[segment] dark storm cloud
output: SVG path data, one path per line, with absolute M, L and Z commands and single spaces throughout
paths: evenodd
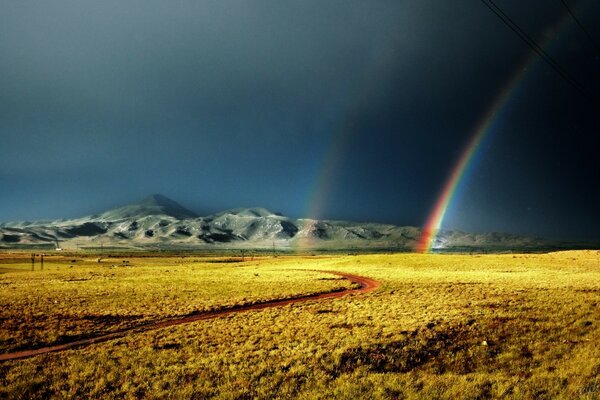
M 473 128 L 530 50 L 479 2 L 399 1 L 200 1 L 104 1 L 6 2 L 0 17 L 0 176 L 3 192 L 0 202 L 0 220 L 71 216 L 136 199 L 159 191 L 201 211 L 253 205 L 265 206 L 296 216 L 302 216 L 333 136 L 340 133 L 345 140 L 324 213 L 332 218 L 371 219 L 401 224 L 421 224 Z M 531 80 L 528 100 L 511 117 L 502 140 L 494 144 L 501 154 L 491 151 L 463 197 L 466 205 L 495 195 L 496 185 L 478 179 L 479 173 L 497 181 L 508 181 L 516 174 L 528 177 L 513 198 L 530 198 L 533 203 L 550 195 L 558 199 L 546 209 L 560 209 L 569 219 L 582 219 L 562 194 L 565 184 L 554 191 L 541 188 L 545 155 L 537 155 L 525 174 L 509 166 L 499 171 L 493 162 L 508 152 L 519 163 L 541 136 L 561 136 L 553 129 L 577 121 L 583 150 L 572 149 L 565 157 L 567 175 L 579 174 L 581 183 L 569 188 L 577 198 L 598 199 L 598 192 L 582 188 L 597 166 L 589 152 L 590 114 L 549 68 L 537 66 L 540 78 Z M 556 36 L 555 25 L 564 13 L 559 3 L 505 1 L 501 5 L 539 41 Z M 453 226 L 464 229 L 525 231 L 524 222 L 512 224 L 493 217 L 522 207 L 509 200 L 476 207 L 485 218 L 471 217 L 458 206 Z M 518 125 L 532 117 L 526 110 L 541 101 L 546 105 L 569 104 L 568 117 L 539 124 L 527 140 L 517 138 Z M 554 54 L 572 70 L 578 71 L 583 53 L 589 59 L 589 49 L 572 28 L 557 45 Z M 581 19 L 597 34 L 598 7 L 580 4 L 575 9 L 586 7 Z M 549 140 L 551 149 L 564 148 L 563 140 Z M 586 163 L 588 172 L 578 170 Z
M 162 2 L 38 2 L 8 4 L 3 12 L 2 31 L 1 98 L 3 143 L 3 167 L 29 174 L 32 168 L 68 169 L 84 162 L 100 164 L 123 161 L 146 147 L 159 160 L 176 156 L 175 149 L 187 152 L 192 145 L 195 153 L 210 159 L 218 149 L 236 152 L 235 146 L 273 144 L 277 147 L 316 135 L 319 121 L 334 116 L 361 77 L 394 21 L 388 7 L 342 7 L 341 3 L 313 8 L 298 4 L 279 5 L 268 2 L 184 2 L 169 4 Z

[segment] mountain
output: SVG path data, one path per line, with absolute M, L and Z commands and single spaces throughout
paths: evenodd
M 248 248 L 311 249 L 379 249 L 409 251 L 415 248 L 421 234 L 421 228 L 384 224 L 290 218 L 263 208 L 237 208 L 206 216 L 200 216 L 161 194 L 154 194 L 136 203 L 125 205 L 102 213 L 69 220 L 15 222 L 0 224 L 0 247 L 8 248 L 34 246 L 60 246 L 67 249 L 98 247 L 114 247 L 155 249 L 176 248 L 196 249 L 213 247 Z M 565 246 L 536 238 L 500 233 L 488 233 L 478 234 L 455 231 L 443 231 L 438 234 L 434 247 L 437 251 L 508 250 L 527 250 L 561 248 Z
M 175 201 L 159 194 L 152 194 L 139 202 L 127 205 L 107 211 L 99 215 L 92 216 L 88 217 L 104 221 L 113 221 L 130 218 L 140 218 L 148 216 L 164 215 L 179 219 L 197 218 L 199 215 L 187 209 Z

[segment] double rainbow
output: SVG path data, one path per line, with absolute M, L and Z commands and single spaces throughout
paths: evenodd
M 500 117 L 515 92 L 521 85 L 528 72 L 539 59 L 535 52 L 531 52 L 523 63 L 510 78 L 489 109 L 477 125 L 475 130 L 448 178 L 423 229 L 415 250 L 423 253 L 431 251 L 436 241 L 437 235 L 442 226 L 443 220 L 451 205 L 457 191 L 464 178 L 473 167 L 482 146 L 493 130 L 494 124 Z M 347 125 L 351 120 L 357 105 L 367 101 L 376 84 L 382 77 L 372 73 L 359 88 L 354 96 L 355 104 L 351 103 L 347 113 L 343 115 L 330 138 L 330 142 L 323 154 L 321 161 L 317 168 L 317 175 L 312 188 L 309 192 L 306 215 L 309 219 L 309 226 L 314 225 L 320 216 L 339 167 L 340 161 L 348 136 Z M 564 17 L 557 23 L 555 41 L 570 23 L 569 13 L 565 13 Z M 300 247 L 310 245 L 310 240 L 306 238 L 298 241 Z M 385 59 L 379 59 L 378 63 L 385 64 Z M 540 47 L 547 48 L 549 40 Z M 585 0 L 581 6 L 592 3 Z

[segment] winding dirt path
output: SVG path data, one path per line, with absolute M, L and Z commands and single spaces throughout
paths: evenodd
M 90 345 L 124 337 L 133 334 L 204 320 L 212 319 L 247 311 L 264 309 L 284 306 L 290 304 L 305 302 L 311 300 L 319 300 L 331 298 L 338 298 L 350 294 L 356 294 L 367 293 L 376 289 L 380 286 L 379 282 L 370 278 L 342 272 L 332 271 L 318 271 L 314 270 L 314 272 L 322 272 L 337 275 L 359 285 L 358 288 L 330 292 L 277 300 L 272 300 L 250 305 L 235 306 L 230 308 L 207 312 L 143 325 L 93 337 L 82 339 L 67 343 L 34 349 L 2 354 L 0 354 L 0 362 L 5 361 L 21 359 L 54 352 L 83 347 Z

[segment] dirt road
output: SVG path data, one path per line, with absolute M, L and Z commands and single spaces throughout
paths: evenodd
M 381 286 L 379 282 L 373 279 L 356 275 L 334 271 L 314 271 L 328 273 L 340 276 L 360 286 L 357 288 L 325 293 L 308 295 L 299 297 L 267 301 L 255 304 L 239 306 L 172 319 L 148 324 L 119 331 L 56 345 L 34 349 L 2 354 L 0 354 L 0 361 L 4 361 L 21 359 L 43 354 L 82 347 L 123 337 L 134 334 L 202 320 L 217 318 L 237 313 L 255 310 L 278 307 L 313 300 L 319 300 L 331 298 L 338 298 L 349 294 L 366 293 L 374 290 Z

